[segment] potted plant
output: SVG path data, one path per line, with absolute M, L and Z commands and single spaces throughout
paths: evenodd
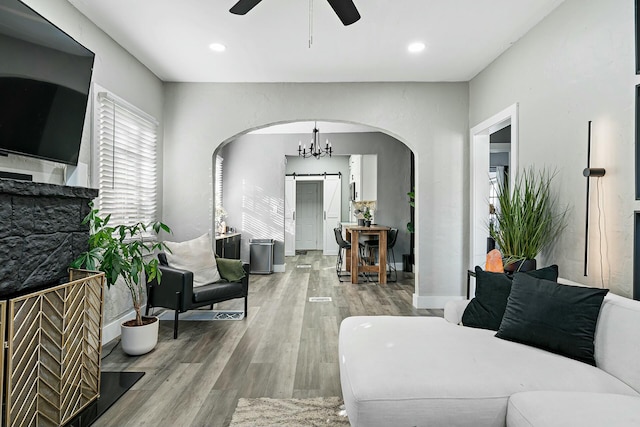
M 376 201 L 353 201 L 354 212 L 358 219 L 358 225 L 370 226 L 371 224 L 373 213 L 376 207 Z
M 156 240 L 145 240 L 163 231 L 171 233 L 170 228 L 161 222 L 153 222 L 146 224 L 139 222 L 132 225 L 109 225 L 111 216 L 101 217 L 98 210 L 91 205 L 90 213 L 83 219 L 83 224 L 90 224 L 89 249 L 72 262 L 71 267 L 104 272 L 108 288 L 121 282 L 126 285 L 130 293 L 136 318 L 123 322 L 122 327 L 121 343 L 124 351 L 131 355 L 139 355 L 151 351 L 157 343 L 159 321 L 157 317 L 141 317 L 141 307 L 146 290 L 143 275 L 150 281 L 156 278 L 160 284 L 161 276 L 156 257 L 151 256 L 154 252 L 166 249 L 164 243 Z
M 411 235 L 410 246 L 410 254 L 403 254 L 403 271 L 408 272 L 414 271 L 412 267 L 414 263 L 414 241 L 415 225 L 413 220 L 408 222 L 406 226 L 407 230 Z M 407 193 L 409 200 L 411 219 L 413 219 L 415 206 L 415 187 L 413 187 L 411 191 Z
M 219 234 L 225 234 L 226 232 L 226 226 L 225 219 L 227 215 L 227 213 L 225 209 L 220 205 L 216 205 L 215 211 L 215 215 L 216 233 Z
M 537 173 L 531 166 L 521 174 L 517 176 L 510 186 L 507 179 L 496 187 L 497 204 L 489 231 L 491 236 L 495 241 L 503 256 L 506 271 L 523 271 L 536 269 L 535 257 L 555 240 L 566 225 L 567 207 L 559 208 L 557 202 L 551 191 L 551 183 L 556 174 L 543 169 Z
M 407 193 L 407 196 L 409 196 L 409 203 L 410 207 L 415 208 L 415 187 L 413 190 Z M 411 221 L 407 223 L 407 230 L 410 234 L 415 232 L 415 228 L 414 223 Z
M 367 206 L 366 205 L 362 214 L 364 220 L 364 224 L 366 227 L 370 227 L 371 225 L 372 214 L 370 208 Z

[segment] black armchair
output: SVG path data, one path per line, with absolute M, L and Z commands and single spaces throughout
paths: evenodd
M 189 310 L 209 305 L 213 308 L 213 304 L 237 298 L 245 298 L 244 305 L 245 319 L 247 315 L 249 275 L 249 264 L 242 264 L 245 274 L 242 279 L 235 281 L 229 281 L 223 278 L 219 281 L 194 288 L 193 283 L 193 272 L 174 268 L 168 265 L 165 253 L 158 253 L 159 269 L 162 274 L 160 285 L 155 279 L 147 283 L 147 300 L 146 315 L 148 315 L 150 307 L 161 307 L 175 310 L 174 325 L 174 339 L 178 337 L 178 326 L 179 314 Z M 227 262 L 240 262 L 237 260 L 223 260 Z

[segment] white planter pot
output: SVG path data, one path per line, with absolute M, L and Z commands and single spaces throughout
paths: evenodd
M 134 356 L 145 354 L 154 349 L 158 341 L 159 321 L 158 317 L 154 317 L 155 321 L 149 324 L 141 326 L 129 326 L 121 325 L 121 342 L 124 353 Z

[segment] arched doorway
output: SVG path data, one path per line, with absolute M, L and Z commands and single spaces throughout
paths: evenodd
M 184 240 L 198 236 L 211 225 L 208 209 L 211 155 L 221 145 L 249 131 L 274 124 L 313 119 L 365 124 L 399 140 L 413 151 L 415 158 L 416 205 L 415 268 L 416 291 L 413 297 L 413 305 L 420 308 L 442 308 L 446 302 L 463 295 L 468 259 L 468 228 L 469 172 L 465 161 L 469 154 L 469 88 L 467 83 L 334 83 L 300 84 L 295 83 L 233 84 L 170 83 L 166 85 L 164 96 L 163 170 L 162 195 L 163 219 L 172 226 L 175 240 Z M 260 167 L 283 167 L 284 159 L 267 158 L 273 162 Z M 256 184 L 251 197 L 260 195 L 260 182 Z M 406 191 L 395 190 L 404 198 L 402 204 L 406 205 Z M 261 208 L 272 208 L 264 198 Z M 238 182 L 241 188 L 248 183 Z
M 248 132 L 230 140 L 215 153 L 224 156 L 225 180 L 230 184 L 224 191 L 225 209 L 228 213 L 227 224 L 243 230 L 243 254 L 248 254 L 248 243 L 251 238 L 271 238 L 275 240 L 274 271 L 284 271 L 285 253 L 291 255 L 294 248 L 287 248 L 287 221 L 292 219 L 293 213 L 286 205 L 286 188 L 285 175 L 305 176 L 305 180 L 323 179 L 324 174 L 341 176 L 342 209 L 339 216 L 334 219 L 326 218 L 332 222 L 326 227 L 331 233 L 324 232 L 323 237 L 335 245 L 332 230 L 339 221 L 349 221 L 349 170 L 336 165 L 338 158 L 347 159 L 354 154 L 376 158 L 377 190 L 377 209 L 375 218 L 382 224 L 400 229 L 396 250 L 398 261 L 402 261 L 401 255 L 410 253 L 411 237 L 405 226 L 410 221 L 410 208 L 407 193 L 412 189 L 411 174 L 412 152 L 404 143 L 391 136 L 376 129 L 360 127 L 357 132 L 348 132 L 343 123 L 340 129 L 322 133 L 330 140 L 333 147 L 333 157 L 301 159 L 297 154 L 299 142 L 310 137 L 311 126 L 303 133 Z M 348 160 L 343 160 L 344 165 L 348 165 Z

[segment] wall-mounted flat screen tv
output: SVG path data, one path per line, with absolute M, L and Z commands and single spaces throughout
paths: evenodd
M 34 157 L 73 165 L 77 165 L 85 117 L 94 60 L 94 54 L 46 19 L 18 0 L 0 0 L 0 153 L 10 153 Z

